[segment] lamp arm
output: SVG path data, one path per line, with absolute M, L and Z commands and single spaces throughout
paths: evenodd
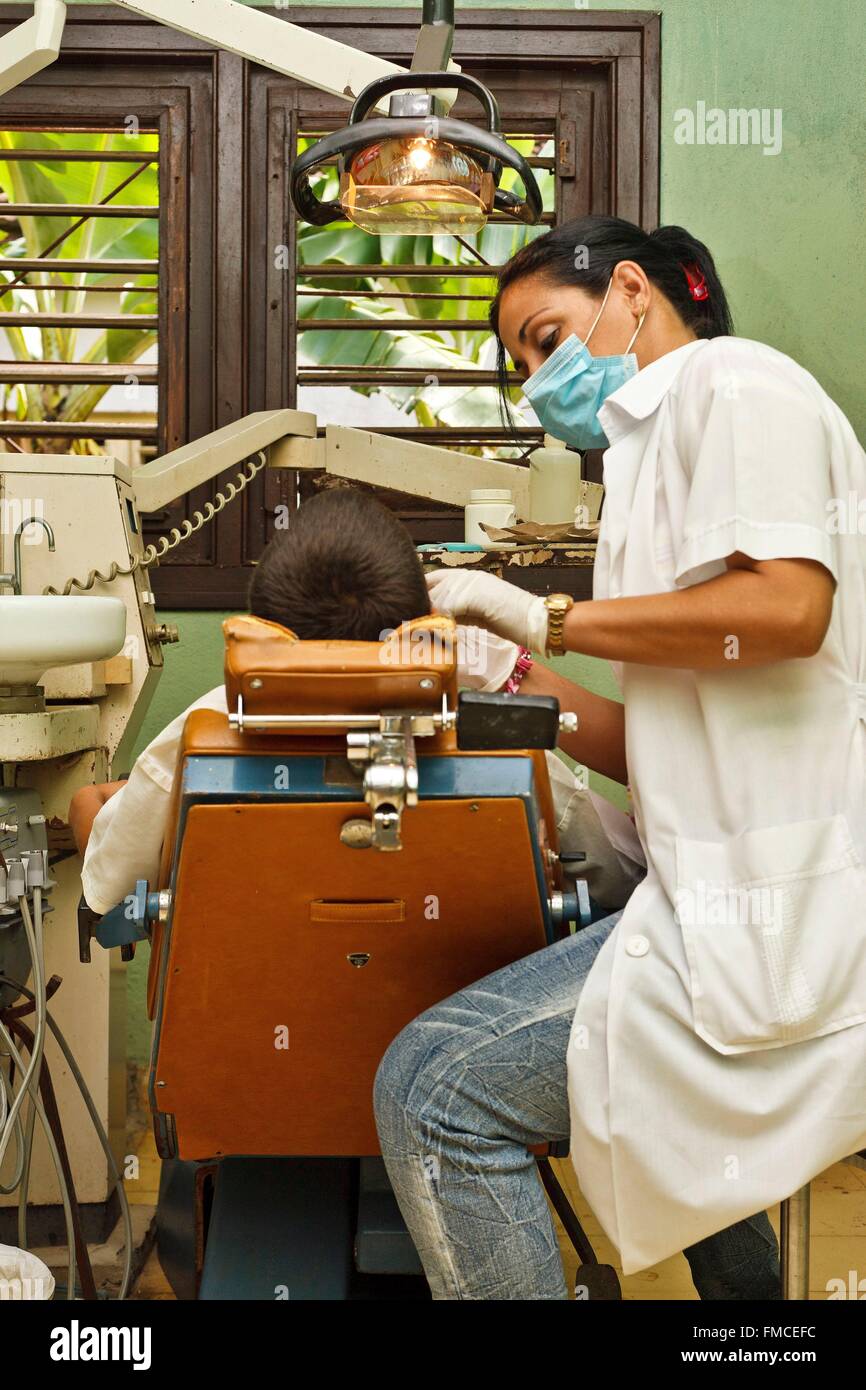
M 352 101 L 373 81 L 390 75 L 404 75 L 407 69 L 234 0 L 114 0 L 119 6 L 340 98 Z M 34 0 L 34 14 L 0 38 L 0 96 L 50 65 L 59 55 L 66 17 L 65 0 Z M 453 31 L 453 0 L 425 0 L 424 17 L 419 43 L 423 56 L 441 54 L 443 67 L 459 72 L 459 65 L 448 62 Z M 455 93 L 444 93 L 441 99 L 449 107 Z
M 33 15 L 0 38 L 0 94 L 7 92 L 51 64 L 58 56 L 66 18 L 66 6 L 63 0 L 35 0 Z
M 454 34 L 454 0 L 423 0 L 422 17 L 422 26 L 419 32 L 411 66 L 412 72 L 444 71 L 448 68 L 452 50 Z
M 407 73 L 397 65 L 233 0 L 131 0 L 114 0 L 122 7 L 204 41 L 332 95 L 352 101 L 372 81 L 390 75 Z M 435 24 L 437 32 L 445 28 L 437 14 Z M 440 0 L 434 6 L 438 11 Z

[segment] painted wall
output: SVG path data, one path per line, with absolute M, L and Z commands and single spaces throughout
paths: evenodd
M 862 391 L 865 363 L 866 281 L 862 273 L 866 211 L 866 6 L 862 0 L 762 0 L 759 6 L 752 0 L 634 0 L 617 8 L 662 11 L 661 213 L 663 221 L 681 223 L 711 246 L 732 302 L 738 333 L 768 341 L 806 365 L 848 414 L 866 440 L 866 396 Z M 166 613 L 180 627 L 182 645 L 166 651 L 166 670 L 143 731 L 143 743 L 198 694 L 220 681 L 220 614 Z M 675 134 L 683 107 L 696 111 L 699 101 L 709 107 L 781 110 L 781 150 L 766 156 L 759 145 L 678 144 Z M 133 1057 L 146 1055 L 148 1033 L 141 1005 L 144 952 L 130 970 Z M 609 670 L 600 663 L 570 657 L 566 670 L 601 693 L 615 693 Z M 525 8 L 505 0 L 476 0 L 476 8 Z M 574 4 L 549 0 L 544 8 L 574 11 Z

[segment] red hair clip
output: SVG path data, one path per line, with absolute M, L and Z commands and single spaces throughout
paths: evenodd
M 705 277 L 703 273 L 696 264 L 688 265 L 680 263 L 687 280 L 690 294 L 693 300 L 700 302 L 709 299 L 709 292 Z

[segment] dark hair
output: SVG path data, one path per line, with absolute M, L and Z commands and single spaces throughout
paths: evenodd
M 374 641 L 405 621 L 431 613 L 423 570 L 409 533 L 397 517 L 372 495 L 349 487 L 337 487 L 317 494 L 302 504 L 285 532 L 278 533 L 264 548 L 249 589 L 249 611 L 255 616 L 281 624 L 303 639 L 348 639 Z
M 626 220 L 608 216 L 587 216 L 560 225 L 521 248 L 499 271 L 497 291 L 490 308 L 490 323 L 497 340 L 497 371 L 501 399 L 507 414 L 508 386 L 507 356 L 499 334 L 499 314 L 502 296 L 507 287 L 528 275 L 538 274 L 554 285 L 573 285 L 602 297 L 616 265 L 623 260 L 635 261 L 670 303 L 685 324 L 701 339 L 729 335 L 734 331 L 730 309 L 711 254 L 707 247 L 680 226 L 663 226 L 649 234 Z M 691 296 L 685 265 L 703 277 L 709 295 L 698 301 Z

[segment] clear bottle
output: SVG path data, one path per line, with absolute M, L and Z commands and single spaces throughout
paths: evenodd
M 562 442 L 545 433 L 543 446 L 533 451 L 529 456 L 530 482 L 529 520 L 542 524 L 573 524 L 576 509 L 581 501 L 581 458 L 578 453 L 568 450 Z

